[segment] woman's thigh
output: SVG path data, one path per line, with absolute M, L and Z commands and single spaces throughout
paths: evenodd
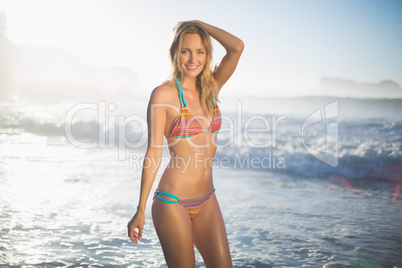
M 180 204 L 168 204 L 158 199 L 155 199 L 152 206 L 152 215 L 154 226 L 161 244 L 164 253 L 165 259 L 169 267 L 195 267 L 195 259 L 193 246 L 191 221 L 187 212 Z
M 204 206 L 197 216 L 192 219 L 193 237 L 194 242 L 198 250 L 202 256 L 207 267 L 232 267 L 230 252 L 227 237 L 226 231 L 220 208 L 215 195 L 215 193 Z

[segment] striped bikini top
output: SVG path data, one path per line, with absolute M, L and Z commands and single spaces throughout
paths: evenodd
M 221 126 L 221 114 L 218 105 L 213 102 L 214 106 L 214 112 L 211 123 L 207 129 L 202 129 L 202 128 L 198 120 L 188 111 L 186 102 L 183 94 L 183 90 L 181 86 L 180 82 L 178 78 L 176 78 L 176 82 L 178 87 L 181 109 L 173 121 L 170 129 L 168 138 L 172 137 L 177 138 L 182 138 L 191 137 L 207 131 L 214 133 L 218 133 Z

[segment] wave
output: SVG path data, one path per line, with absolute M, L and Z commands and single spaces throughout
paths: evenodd
M 297 116 L 280 113 L 271 106 L 263 108 L 264 101 L 257 100 L 252 113 L 246 101 L 243 105 L 241 113 L 222 104 L 223 118 L 222 128 L 218 137 L 218 149 L 215 163 L 218 167 L 255 170 L 263 172 L 269 171 L 282 172 L 302 177 L 326 178 L 332 176 L 343 176 L 349 178 L 361 178 L 387 165 L 402 161 L 402 121 L 398 120 L 385 119 L 380 116 L 360 119 L 325 118 L 329 110 L 324 107 L 331 102 L 326 98 L 313 98 L 317 103 L 308 105 L 301 97 L 297 103 L 304 103 L 303 111 Z M 0 108 L 0 143 L 6 142 L 9 137 L 26 133 L 50 138 L 65 137 L 64 142 L 74 140 L 85 143 L 92 142 L 115 148 L 122 149 L 121 145 L 137 145 L 136 149 L 144 149 L 147 135 L 144 106 L 137 110 L 141 112 L 136 114 L 132 108 L 119 107 L 114 114 L 107 110 L 106 117 L 101 118 L 96 110 L 78 113 L 68 121 L 66 115 L 73 105 L 67 105 L 15 104 L 7 103 Z M 398 113 L 402 106 L 400 100 L 346 100 L 352 102 L 360 110 L 358 103 L 364 103 L 365 109 L 382 110 L 388 109 Z M 314 111 L 319 111 L 316 115 L 318 119 L 311 120 Z M 342 111 L 343 104 L 339 104 L 339 115 Z M 283 105 L 290 100 L 283 100 Z M 131 103 L 128 107 L 136 107 Z
M 337 127 L 337 138 L 329 136 L 324 124 L 312 125 L 310 131 L 302 131 L 303 121 L 294 120 L 277 128 L 276 140 L 272 141 L 273 133 L 265 133 L 255 136 L 254 141 L 248 137 L 248 143 L 243 135 L 242 146 L 223 146 L 217 153 L 218 162 L 223 160 L 231 164 L 234 168 L 259 170 L 263 172 L 268 170 L 287 173 L 301 177 L 326 178 L 330 176 L 340 175 L 350 178 L 361 178 L 389 164 L 402 161 L 402 123 L 377 120 L 339 122 Z M 336 165 L 319 157 L 327 154 L 336 159 Z M 219 144 L 227 145 L 229 140 L 223 136 Z M 307 147 L 317 151 L 315 155 L 308 151 Z M 252 146 L 266 144 L 266 147 Z M 255 142 L 250 145 L 250 140 Z M 241 133 L 245 133 L 244 128 Z

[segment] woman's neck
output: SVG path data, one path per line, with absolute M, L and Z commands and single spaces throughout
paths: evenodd
M 181 81 L 181 83 L 182 87 L 190 90 L 197 90 L 196 85 L 196 78 L 190 77 L 188 77 L 184 76 Z

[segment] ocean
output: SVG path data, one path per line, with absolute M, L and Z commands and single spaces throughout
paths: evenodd
M 277 98 L 255 97 L 223 97 L 219 100 L 223 123 L 218 139 L 218 151 L 213 162 L 216 193 L 225 220 L 234 267 L 402 267 L 402 197 L 399 196 L 402 184 L 402 99 L 361 99 L 326 97 Z M 142 161 L 146 146 L 146 121 L 145 116 L 147 99 L 128 102 L 109 102 L 105 100 L 82 102 L 62 101 L 0 101 L 0 267 L 166 267 L 161 248 L 152 224 L 150 209 L 151 195 L 148 202 L 143 240 L 136 246 L 127 236 L 127 223 L 134 213 L 138 200 Z M 165 148 L 158 179 L 169 159 L 169 153 Z M 201 256 L 196 252 L 196 267 L 204 267 Z

